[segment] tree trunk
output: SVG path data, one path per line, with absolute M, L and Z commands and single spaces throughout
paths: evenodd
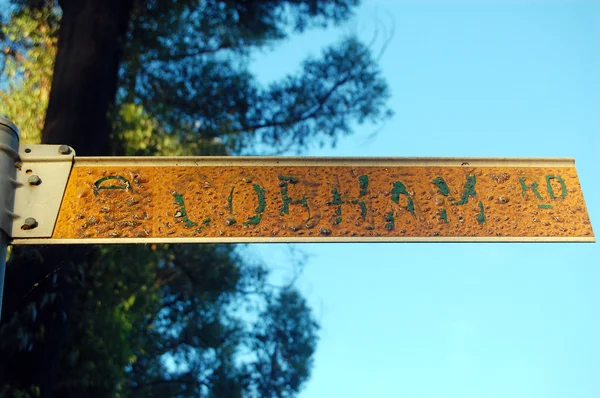
M 114 101 L 118 83 L 118 71 L 122 56 L 122 44 L 126 36 L 133 0 L 64 0 L 59 2 L 63 12 L 59 34 L 58 48 L 53 79 L 42 139 L 44 144 L 66 144 L 72 146 L 78 155 L 108 155 L 110 126 L 107 114 Z M 70 308 L 77 290 L 81 288 L 81 273 L 96 262 L 96 249 L 88 246 L 33 247 L 15 247 L 7 268 L 4 308 L 0 331 L 11 337 L 11 341 L 3 340 L 0 345 L 0 396 L 4 386 L 27 388 L 37 386 L 42 397 L 52 397 L 61 357 L 61 347 L 68 332 L 67 327 Z M 57 297 L 51 304 L 41 305 L 44 296 Z M 23 341 L 21 330 L 29 336 L 37 336 L 34 341 Z
M 122 44 L 125 38 L 130 17 L 133 0 L 64 0 L 60 2 L 63 12 L 59 34 L 58 49 L 55 64 L 54 75 L 41 142 L 49 144 L 67 144 L 72 146 L 78 155 L 108 155 L 110 126 L 107 116 L 110 107 L 114 102 L 118 80 L 118 70 L 122 57 Z
M 122 56 L 122 44 L 125 40 L 131 12 L 133 0 L 64 0 L 59 2 L 63 12 L 60 27 L 54 74 L 42 137 L 42 144 L 67 144 L 74 148 L 78 156 L 109 155 L 110 125 L 107 112 L 114 103 L 118 82 L 118 71 Z M 80 278 L 80 272 L 93 265 L 96 249 L 92 247 L 81 246 L 69 248 L 70 265 L 62 270 L 56 289 L 60 291 L 62 309 L 54 309 L 54 313 L 61 311 L 68 317 L 73 298 L 81 284 L 72 283 Z M 66 321 L 60 318 L 49 321 L 55 330 L 45 342 L 50 350 L 43 353 L 39 381 L 43 397 L 52 397 L 54 389 L 54 376 L 59 372 L 60 350 L 53 347 L 60 347 L 68 332 Z M 64 248 L 45 247 L 40 249 L 44 265 L 65 263 Z

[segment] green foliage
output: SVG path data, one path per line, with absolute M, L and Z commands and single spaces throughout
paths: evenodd
M 262 315 L 264 322 L 259 325 L 253 347 L 258 359 L 251 365 L 259 371 L 251 373 L 251 396 L 265 398 L 269 397 L 294 396 L 301 388 L 304 381 L 308 379 L 312 365 L 312 356 L 316 348 L 318 326 L 311 314 L 304 299 L 296 290 L 286 289 L 279 293 L 273 301 L 269 303 Z
M 113 394 L 116 386 L 125 376 L 126 366 L 135 362 L 138 355 L 143 355 L 144 341 L 152 332 L 144 329 L 148 325 L 147 318 L 159 311 L 161 297 L 159 289 L 154 288 L 156 266 L 161 257 L 144 245 L 114 248 L 102 247 L 98 259 L 93 266 L 85 270 L 85 279 L 81 281 L 82 288 L 77 290 L 72 309 L 69 314 L 69 324 L 67 340 L 73 343 L 62 356 L 59 376 L 54 392 L 59 396 L 90 396 L 105 397 Z M 123 264 L 123 255 L 137 260 Z
M 142 106 L 134 103 L 124 103 L 117 107 L 112 118 L 113 122 L 112 153 L 125 156 L 150 156 L 154 155 L 171 156 L 201 155 L 212 156 L 227 155 L 227 151 L 224 145 L 216 140 L 191 139 L 183 146 L 177 136 L 166 133 L 158 121 L 146 112 Z
M 0 85 L 0 113 L 13 120 L 18 121 L 22 143 L 39 143 L 51 86 L 53 63 L 56 52 L 58 23 L 59 19 L 57 10 L 52 8 L 45 8 L 37 10 L 31 10 L 24 8 L 13 14 L 7 23 L 1 25 L 0 44 L 0 70 L 3 84 Z
M 160 126 L 161 130 L 184 148 L 199 142 L 221 142 L 232 153 L 280 152 L 290 150 L 300 151 L 314 144 L 334 143 L 339 136 L 349 133 L 353 122 L 380 121 L 392 113 L 384 107 L 389 94 L 369 49 L 355 38 L 350 37 L 324 50 L 320 57 L 306 60 L 298 74 L 288 76 L 265 87 L 259 84 L 248 68 L 253 52 L 265 46 L 272 45 L 295 31 L 300 31 L 315 24 L 319 26 L 339 22 L 348 17 L 357 1 L 331 0 L 306 0 L 259 2 L 202 2 L 201 8 L 194 2 L 177 2 L 174 7 L 169 1 L 159 0 L 136 5 L 123 65 L 119 104 L 132 103 L 141 104 Z

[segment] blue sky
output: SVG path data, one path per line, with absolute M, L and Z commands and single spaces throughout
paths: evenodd
M 315 244 L 299 246 L 309 257 L 297 285 L 306 296 L 323 328 L 312 377 L 300 398 L 356 397 L 513 397 L 600 397 L 600 244 L 380 244 Z M 600 223 L 600 185 L 597 178 L 600 166 L 600 1 L 482 1 L 420 1 L 366 0 L 351 23 L 337 30 L 309 32 L 257 58 L 253 67 L 265 81 L 295 71 L 303 58 L 351 31 L 369 41 L 378 25 L 383 38 L 382 24 L 395 33 L 379 64 L 392 90 L 391 106 L 396 116 L 382 126 L 363 126 L 333 149 L 312 150 L 308 155 L 361 156 L 574 157 L 593 226 L 598 230 Z M 259 245 L 250 249 L 262 255 L 285 278 L 289 245 Z

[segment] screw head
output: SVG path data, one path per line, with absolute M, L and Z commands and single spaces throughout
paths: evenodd
M 59 153 L 63 155 L 67 155 L 71 153 L 71 150 L 69 146 L 67 145 L 60 145 L 58 149 Z
M 42 181 L 40 177 L 37 175 L 30 175 L 28 179 L 28 183 L 35 186 L 40 185 Z
M 38 224 L 36 219 L 32 217 L 29 217 L 24 220 L 24 223 L 21 229 L 26 230 L 32 229 L 36 228 Z

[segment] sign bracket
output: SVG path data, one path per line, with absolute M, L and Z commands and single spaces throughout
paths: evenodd
M 21 145 L 19 152 L 20 160 L 17 165 L 15 198 L 13 214 L 11 238 L 47 238 L 52 236 L 60 207 L 75 156 L 75 151 L 67 145 Z

